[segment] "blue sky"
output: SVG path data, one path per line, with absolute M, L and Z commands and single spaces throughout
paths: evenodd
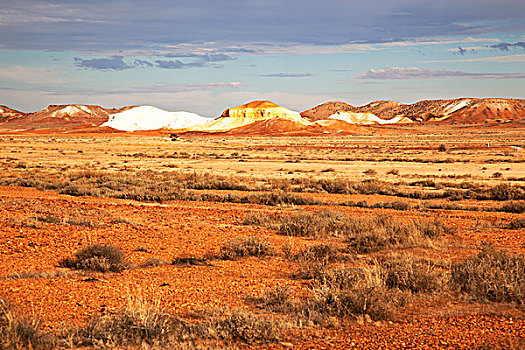
M 169 110 L 185 110 L 208 116 L 217 116 L 226 108 L 257 99 L 269 99 L 283 106 L 300 111 L 329 100 L 340 100 L 359 106 L 380 99 L 408 103 L 423 99 L 467 97 L 494 97 L 525 98 L 525 0 L 465 0 L 460 2 L 445 0 L 370 0 L 365 2 L 350 0 L 303 0 L 143 1 L 65 1 L 0 1 L 0 103 L 24 111 L 36 111 L 50 104 L 80 103 L 116 107 L 131 105 L 152 105 Z

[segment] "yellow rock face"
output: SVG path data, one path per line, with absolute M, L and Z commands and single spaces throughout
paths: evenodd
M 188 130 L 195 131 L 216 132 L 227 131 L 236 128 L 245 126 L 262 120 L 266 120 L 276 118 L 285 119 L 299 122 L 306 125 L 312 124 L 312 123 L 301 117 L 299 113 L 279 106 L 272 102 L 268 101 L 254 101 L 247 104 L 232 108 L 226 109 L 219 118 L 208 124 L 191 128 Z

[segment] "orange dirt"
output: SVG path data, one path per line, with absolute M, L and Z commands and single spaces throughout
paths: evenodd
M 147 203 L 105 198 L 75 197 L 27 188 L 0 186 L 0 220 L 2 227 L 0 242 L 0 277 L 24 272 L 65 271 L 57 268 L 59 261 L 91 243 L 106 243 L 120 246 L 133 264 L 138 265 L 150 256 L 168 261 L 175 257 L 187 255 L 202 257 L 209 253 L 217 253 L 224 242 L 233 237 L 251 234 L 262 234 L 278 247 L 291 241 L 297 246 L 312 244 L 309 239 L 281 237 L 270 230 L 240 224 L 249 212 L 294 212 L 299 208 L 287 207 L 279 208 L 239 204 L 173 201 L 165 204 Z M 211 260 L 211 266 L 167 266 L 133 269 L 107 274 L 74 272 L 67 277 L 45 278 L 0 278 L 0 290 L 27 313 L 36 312 L 45 318 L 45 327 L 55 329 L 62 323 L 79 325 L 100 312 L 112 312 L 124 305 L 130 295 L 140 293 L 152 299 L 158 299 L 174 313 L 183 316 L 189 312 L 214 306 L 240 307 L 257 311 L 247 300 L 247 296 L 260 296 L 265 289 L 280 284 L 293 285 L 299 295 L 308 290 L 308 282 L 289 278 L 295 265 L 280 256 L 261 259 L 252 258 L 235 261 Z M 359 324 L 352 322 L 334 330 L 308 327 L 286 331 L 281 342 L 290 343 L 297 349 L 394 349 L 398 348 L 429 349 L 518 348 L 525 346 L 525 317 L 521 312 L 507 306 L 461 302 L 437 296 L 423 300 L 415 300 L 402 311 L 397 321 Z M 443 211 L 439 214 L 451 225 L 458 228 L 456 239 L 462 240 L 465 247 L 473 242 L 490 241 L 498 245 L 525 251 L 525 236 L 523 232 L 500 229 L 477 231 L 471 228 L 480 223 L 507 221 L 518 215 L 502 213 Z M 32 217 L 47 215 L 66 218 L 88 218 L 94 227 L 66 224 L 43 223 L 40 229 L 27 227 L 24 223 Z M 333 207 L 358 216 L 382 212 L 401 217 L 422 217 L 420 213 L 389 210 Z M 472 254 L 472 249 L 459 248 L 439 248 L 434 254 L 453 259 Z M 365 199 L 372 200 L 371 196 L 348 196 L 348 200 Z M 298 210 L 319 210 L 327 208 L 310 206 Z M 284 348 L 279 342 L 263 348 Z M 146 247 L 148 252 L 135 251 L 139 247 Z

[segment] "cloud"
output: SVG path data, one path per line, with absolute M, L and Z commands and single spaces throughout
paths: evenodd
M 464 54 L 468 52 L 468 49 L 462 48 L 460 45 L 458 48 L 457 54 L 462 55 L 466 55 Z
M 460 62 L 515 62 L 525 62 L 525 54 L 518 54 L 516 55 L 512 55 L 500 56 L 490 57 L 472 58 L 466 59 L 444 60 L 434 60 L 424 61 L 424 63 L 437 63 Z
M 119 70 L 142 67 L 150 67 L 154 66 L 150 62 L 142 60 L 136 59 L 130 65 L 124 61 L 124 56 L 116 55 L 106 58 L 84 59 L 77 57 L 74 58 L 75 65 L 78 67 L 90 69 L 101 70 Z
M 115 55 L 105 58 L 84 59 L 79 57 L 74 58 L 75 65 L 78 67 L 90 69 L 107 71 L 110 70 L 120 70 L 136 68 L 155 67 L 163 69 L 177 69 L 197 67 L 203 67 L 211 63 L 232 60 L 236 58 L 223 54 L 218 54 L 196 55 L 192 54 L 190 55 L 174 55 L 174 57 L 188 57 L 195 58 L 195 60 L 186 63 L 181 60 L 155 60 L 154 63 L 146 60 L 139 59 L 135 59 L 128 63 L 124 60 L 124 56 L 120 55 Z M 215 67 L 221 68 L 221 66 L 215 65 Z
M 311 77 L 314 76 L 313 74 L 309 73 L 277 73 L 273 74 L 261 74 L 257 76 L 264 77 L 270 77 L 289 78 L 307 77 Z
M 158 68 L 169 69 L 177 69 L 197 67 L 202 67 L 207 66 L 208 63 L 212 63 L 226 61 L 235 60 L 235 57 L 226 54 L 220 53 L 215 53 L 211 54 L 174 54 L 162 55 L 165 57 L 193 58 L 196 60 L 186 63 L 180 60 L 156 60 L 155 63 Z M 213 68 L 223 68 L 223 65 L 214 65 Z
M 164 69 L 178 69 L 187 68 L 198 67 L 202 67 L 206 65 L 206 62 L 201 61 L 186 63 L 184 63 L 180 60 L 156 60 L 155 63 L 156 63 L 156 67 Z
M 459 71 L 438 70 L 434 70 L 423 68 L 412 67 L 408 68 L 393 67 L 393 68 L 382 69 L 378 70 L 372 69 L 357 75 L 357 79 L 387 80 L 398 79 L 428 79 L 451 78 L 459 77 L 470 78 L 502 79 L 525 79 L 525 73 L 474 73 Z
M 224 43 L 237 46 L 238 53 L 253 54 L 253 44 L 264 43 L 282 47 L 307 45 L 314 46 L 336 46 L 351 43 L 383 43 L 441 36 L 475 36 L 490 33 L 511 33 L 522 32 L 525 27 L 525 2 L 516 0 L 505 1 L 504 5 L 492 0 L 466 0 L 459 2 L 453 0 L 431 1 L 409 0 L 376 0 L 363 3 L 357 0 L 340 1 L 298 0 L 266 0 L 250 1 L 228 0 L 211 2 L 204 0 L 182 1 L 158 0 L 152 2 L 133 0 L 122 1 L 82 0 L 27 0 L 4 2 L 0 11 L 0 46 L 9 49 L 36 50 L 66 50 L 106 54 L 110 50 L 165 50 L 171 46 L 191 44 L 204 46 L 208 43 Z
M 523 42 L 519 41 L 521 42 L 512 43 L 508 43 L 504 42 L 488 46 L 491 48 L 494 48 L 499 50 L 508 52 L 511 49 L 516 48 L 520 48 L 525 50 L 525 42 Z

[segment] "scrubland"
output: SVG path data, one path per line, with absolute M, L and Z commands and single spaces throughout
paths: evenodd
M 523 143 L 523 130 L 407 130 L 402 133 L 378 133 L 370 136 L 282 137 L 257 137 L 187 136 L 184 141 L 172 142 L 162 135 L 0 135 L 0 340 L 0 348 L 160 348 L 203 349 L 213 348 L 502 349 L 525 347 L 525 223 L 525 151 L 511 147 Z

